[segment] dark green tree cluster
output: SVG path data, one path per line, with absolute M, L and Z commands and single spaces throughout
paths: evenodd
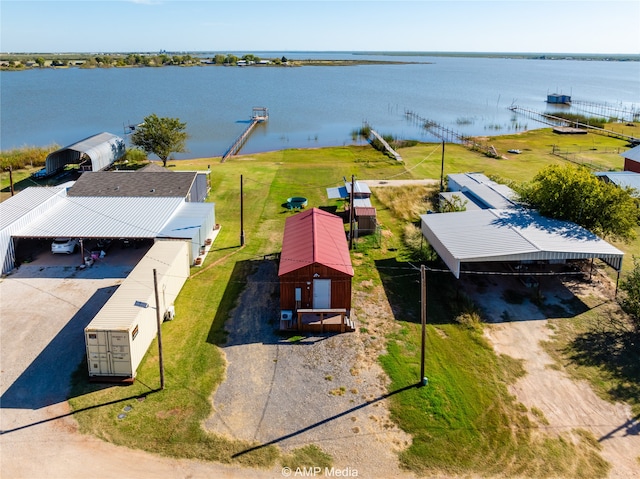
M 529 206 L 536 209 L 543 215 L 563 220 L 571 221 L 605 238 L 611 238 L 629 241 L 635 238 L 635 228 L 638 224 L 639 216 L 639 208 L 638 201 L 632 195 L 633 190 L 619 187 L 601 180 L 584 167 L 551 165 L 540 171 L 532 180 L 518 188 L 521 200 Z
M 145 117 L 142 124 L 136 128 L 135 132 L 131 135 L 131 143 L 144 151 L 148 154 L 155 154 L 163 163 L 165 167 L 171 154 L 175 152 L 185 152 L 188 135 L 186 131 L 186 123 L 182 122 L 177 118 L 158 117 L 155 113 Z

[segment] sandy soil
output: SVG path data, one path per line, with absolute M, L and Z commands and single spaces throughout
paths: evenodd
M 586 381 L 575 381 L 546 353 L 540 343 L 550 338 L 554 331 L 548 327 L 548 321 L 536 306 L 526 299 L 521 305 L 509 304 L 503 300 L 501 291 L 514 285 L 505 283 L 513 280 L 493 277 L 490 289 L 479 292 L 467 282 L 467 290 L 483 307 L 489 321 L 496 321 L 486 327 L 485 334 L 498 354 L 504 354 L 523 360 L 527 374 L 509 388 L 520 402 L 530 409 L 534 407 L 543 412 L 548 424 L 539 427 L 548 434 L 566 433 L 569 437 L 576 428 L 591 431 L 603 447 L 601 454 L 612 466 L 609 478 L 640 478 L 640 466 L 637 459 L 640 455 L 640 421 L 634 418 L 628 405 L 620 403 L 612 404 L 599 398 Z M 601 275 L 590 285 L 583 282 L 565 283 L 565 288 L 556 278 L 540 283 L 543 290 L 547 288 L 546 302 L 570 300 L 574 293 L 589 294 L 606 301 L 612 297 L 611 289 L 601 287 L 609 280 Z M 507 322 L 503 321 L 506 312 L 511 320 Z

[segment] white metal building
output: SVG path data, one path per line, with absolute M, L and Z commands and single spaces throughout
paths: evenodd
M 164 319 L 167 315 L 173 319 L 175 300 L 189 276 L 190 263 L 187 242 L 183 241 L 163 241 L 156 242 L 85 329 L 86 350 L 89 376 L 135 378 L 138 367 L 157 333 L 157 324 L 156 307 L 160 312 L 160 317 Z M 155 268 L 157 275 L 159 304 L 156 304 L 153 272 Z
M 573 223 L 548 218 L 540 215 L 536 212 L 523 209 L 500 210 L 492 209 L 472 211 L 421 215 L 422 234 L 455 276 L 459 279 L 462 265 L 466 263 L 520 261 L 564 261 L 572 259 L 586 259 L 599 258 L 620 272 L 624 253 L 589 231 Z
M 7 274 L 15 265 L 15 238 L 50 238 L 67 237 L 83 239 L 120 238 L 145 239 L 184 239 L 190 241 L 190 261 L 194 261 L 204 246 L 207 238 L 211 236 L 215 226 L 215 203 L 192 203 L 180 197 L 68 197 L 65 188 L 30 187 L 0 204 L 1 229 L 0 234 L 0 253 L 2 261 L 2 273 Z
M 2 266 L 2 275 L 14 268 L 16 257 L 15 245 L 12 237 L 19 231 L 24 228 L 63 201 L 66 196 L 66 191 L 64 187 L 36 187 L 28 188 L 0 203 L 0 259 Z

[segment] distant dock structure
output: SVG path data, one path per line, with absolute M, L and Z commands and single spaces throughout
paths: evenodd
M 572 100 L 570 95 L 560 94 L 555 93 L 551 94 L 547 94 L 547 103 L 552 104 L 567 105 L 571 105 Z
M 222 157 L 222 162 L 226 161 L 227 158 L 236 154 L 242 147 L 257 124 L 267 121 L 269 117 L 268 108 L 264 107 L 254 107 L 252 111 L 250 122 L 246 129 L 243 132 L 234 142 Z

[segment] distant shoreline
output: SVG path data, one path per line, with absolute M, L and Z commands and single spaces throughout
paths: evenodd
M 5 71 L 18 71 L 42 68 L 114 68 L 180 66 L 226 66 L 249 67 L 290 67 L 313 66 L 352 66 L 359 65 L 433 63 L 429 61 L 419 61 L 423 57 L 485 58 L 536 60 L 597 61 L 640 61 L 640 54 L 587 54 L 553 53 L 473 52 L 428 52 L 406 51 L 324 51 L 258 52 L 254 54 L 235 52 L 225 54 L 206 51 L 196 52 L 173 52 L 161 51 L 157 52 L 68 53 L 36 52 L 12 53 L 0 52 L 0 70 Z M 331 58 L 332 55 L 353 55 L 354 59 L 341 59 Z M 386 57 L 385 59 L 357 59 L 363 55 Z M 304 58 L 305 53 L 314 56 L 326 54 L 328 58 Z M 287 59 L 285 55 L 294 55 L 295 59 Z M 413 57 L 417 61 L 408 61 L 406 57 Z M 403 60 L 397 60 L 393 57 L 405 57 Z
M 418 57 L 425 56 L 433 57 L 484 58 L 527 59 L 538 60 L 565 60 L 588 61 L 640 61 L 640 54 L 606 54 L 564 53 L 554 53 L 534 52 L 526 53 L 504 52 L 379 52 L 353 52 L 354 55 L 406 56 L 414 56 Z

